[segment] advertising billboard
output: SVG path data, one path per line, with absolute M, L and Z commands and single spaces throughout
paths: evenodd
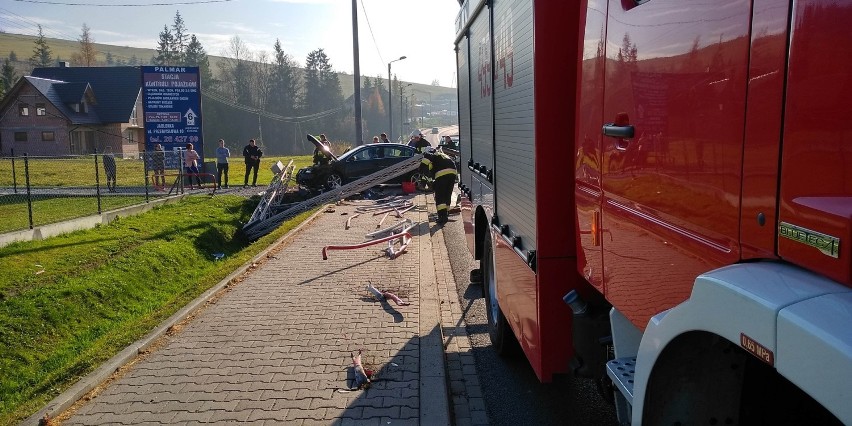
M 187 143 L 192 143 L 195 150 L 203 157 L 203 147 L 199 67 L 161 66 L 142 66 L 143 103 L 146 137 L 145 145 L 148 152 L 153 151 L 155 145 L 160 143 L 165 151 L 176 151 L 185 149 Z M 178 165 L 167 164 L 168 169 Z M 176 156 L 166 156 L 167 160 Z

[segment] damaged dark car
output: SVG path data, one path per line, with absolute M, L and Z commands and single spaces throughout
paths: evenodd
M 319 163 L 301 169 L 297 172 L 296 181 L 302 187 L 313 190 L 327 190 L 340 186 L 371 174 L 405 160 L 415 155 L 415 149 L 406 145 L 390 143 L 380 143 L 355 147 L 338 157 L 333 157 L 326 163 Z M 399 183 L 410 180 L 413 171 L 391 179 L 384 183 Z

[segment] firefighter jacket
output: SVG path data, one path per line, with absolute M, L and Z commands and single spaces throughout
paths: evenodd
M 418 171 L 425 176 L 429 176 L 435 179 L 447 175 L 451 175 L 455 176 L 457 173 L 455 162 L 447 155 L 439 152 L 431 153 L 428 152 L 424 154 Z

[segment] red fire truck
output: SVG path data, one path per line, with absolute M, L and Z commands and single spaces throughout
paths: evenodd
M 497 352 L 519 345 L 541 382 L 560 372 L 593 377 L 613 392 L 620 421 L 635 424 L 852 424 L 852 133 L 845 120 L 852 117 L 852 2 L 834 0 L 466 0 L 458 16 L 456 40 L 460 129 L 462 215 L 471 251 L 479 261 L 492 343 Z

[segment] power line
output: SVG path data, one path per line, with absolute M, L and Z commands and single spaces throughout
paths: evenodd
M 385 62 L 379 50 L 369 19 L 364 5 L 363 0 L 360 0 L 361 5 L 363 13 L 369 29 L 374 45 L 377 51 L 377 53 L 380 58 L 381 63 L 385 63 Z
M 190 5 L 229 2 L 233 0 L 205 0 L 189 1 L 166 3 L 134 4 L 125 3 L 123 4 L 86 3 L 54 2 L 56 1 L 28 0 L 13 0 L 19 2 L 54 5 L 75 6 L 113 7 L 139 7 L 162 6 Z

